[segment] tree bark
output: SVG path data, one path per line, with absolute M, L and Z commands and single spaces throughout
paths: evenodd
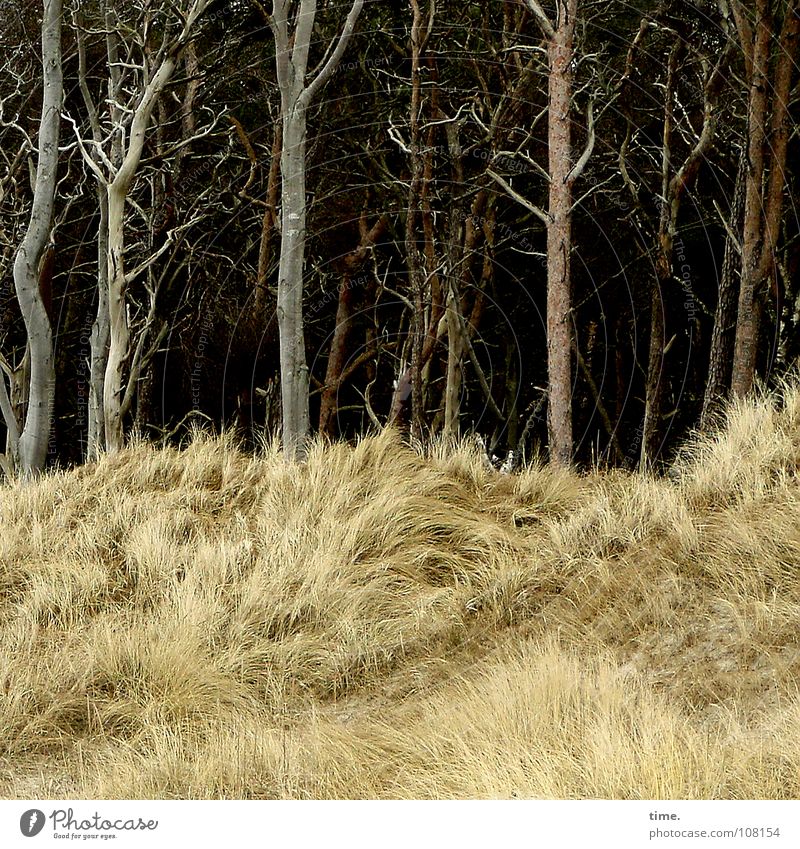
M 308 369 L 306 362 L 302 306 L 306 211 L 305 183 L 306 129 L 305 108 L 297 103 L 285 111 L 283 122 L 283 148 L 281 160 L 282 186 L 282 236 L 277 298 L 282 389 L 284 447 L 289 454 L 295 456 L 301 453 L 309 432 Z
M 642 435 L 641 464 L 645 467 L 653 462 L 657 456 L 659 448 L 663 388 L 662 375 L 664 364 L 665 324 L 665 297 L 670 287 L 672 276 L 672 257 L 674 242 L 674 234 L 680 197 L 673 192 L 670 178 L 671 168 L 671 144 L 676 70 L 684 48 L 681 40 L 676 40 L 669 57 L 665 82 L 664 121 L 662 139 L 662 171 L 661 198 L 657 239 L 656 277 L 651 293 L 650 332 L 645 393 L 645 410 Z
M 713 67 L 707 71 L 703 87 L 703 123 L 695 145 L 673 175 L 672 156 L 673 102 L 679 63 L 685 49 L 685 43 L 679 35 L 669 56 L 664 94 L 664 122 L 662 142 L 662 171 L 661 198 L 657 239 L 656 278 L 651 297 L 651 325 L 646 384 L 646 396 L 640 462 L 641 468 L 648 468 L 657 460 L 661 445 L 661 429 L 665 341 L 666 301 L 672 287 L 673 275 L 673 254 L 678 218 L 683 198 L 689 186 L 695 179 L 706 154 L 713 142 L 716 129 L 716 103 L 724 79 L 731 48 L 730 42 Z M 708 60 L 703 56 L 704 66 L 708 66 Z
M 46 462 L 55 394 L 55 374 L 51 324 L 40 288 L 40 266 L 48 244 L 53 218 L 58 162 L 58 148 L 63 87 L 61 55 L 62 0 L 45 0 L 41 34 L 43 73 L 43 100 L 38 142 L 38 156 L 34 194 L 30 222 L 14 262 L 14 279 L 16 292 L 26 329 L 30 354 L 30 380 L 27 411 L 23 430 L 19 437 L 18 450 L 20 469 L 24 476 L 31 476 L 42 471 Z
M 130 354 L 130 334 L 127 311 L 127 284 L 124 257 L 125 244 L 124 221 L 125 206 L 130 186 L 140 161 L 150 117 L 158 96 L 170 79 L 176 65 L 176 60 L 174 55 L 165 58 L 150 80 L 132 120 L 128 145 L 123 161 L 114 178 L 107 186 L 108 208 L 108 245 L 107 262 L 109 325 L 109 347 L 103 390 L 106 448 L 112 454 L 124 448 L 123 395 L 125 391 L 124 370 Z
M 764 177 L 769 75 L 769 57 L 772 34 L 772 20 L 769 12 L 770 0 L 756 0 L 756 19 L 753 39 L 748 108 L 748 171 L 742 241 L 742 262 L 732 374 L 732 393 L 738 397 L 749 393 L 753 383 L 758 333 L 758 313 L 755 302 L 762 233 L 761 205 L 763 201 L 762 186 Z
M 267 305 L 269 267 L 272 259 L 272 244 L 274 235 L 278 227 L 277 207 L 279 198 L 281 153 L 282 147 L 282 122 L 275 125 L 268 176 L 266 205 L 262 219 L 262 223 L 254 304 L 254 321 L 258 333 L 263 333 L 267 323 L 266 309 Z
M 339 64 L 355 28 L 364 0 L 354 1 L 334 49 L 330 51 L 323 67 L 309 83 L 305 83 L 308 60 L 316 13 L 316 0 L 301 0 L 291 38 L 289 34 L 290 3 L 286 0 L 273 0 L 273 13 L 269 20 L 276 46 L 276 70 L 281 99 L 282 132 L 281 173 L 281 246 L 278 276 L 277 309 L 278 313 L 283 431 L 283 447 L 288 456 L 298 458 L 305 456 L 309 434 L 309 379 L 305 348 L 303 312 L 303 271 L 305 250 L 306 197 L 305 192 L 306 169 L 307 110 Z
M 446 439 L 455 440 L 459 433 L 459 420 L 462 383 L 462 363 L 465 346 L 465 342 L 462 332 L 462 322 L 460 298 L 453 280 L 449 280 L 446 314 L 448 345 L 447 370 L 445 392 L 445 406 L 443 428 L 443 435 Z
M 466 194 L 455 195 L 450 210 L 450 232 L 447 247 L 447 260 L 449 272 L 445 277 L 446 287 L 446 324 L 448 340 L 446 380 L 444 394 L 443 436 L 454 441 L 459 435 L 465 352 L 474 353 L 470 339 L 475 327 L 467 324 L 464 314 L 466 306 L 464 294 L 472 287 L 478 292 L 483 292 L 490 279 L 493 266 L 490 260 L 495 215 L 494 202 L 489 202 L 487 189 L 483 188 L 477 191 L 469 207 L 469 213 L 464 212 Z M 459 141 L 457 124 L 452 122 L 445 125 L 448 141 L 448 150 L 453 163 L 451 180 L 454 187 L 467 186 L 464 171 L 464 154 Z M 477 248 L 483 238 L 486 242 L 481 272 L 473 274 L 473 266 L 481 256 Z M 446 119 L 446 115 L 440 110 L 440 119 Z M 484 376 L 481 370 L 479 379 Z
M 5 453 L 3 457 L 3 471 L 8 476 L 19 467 L 19 447 L 20 423 L 17 409 L 14 400 L 15 391 L 18 385 L 17 371 L 13 370 L 3 359 L 0 371 L 0 408 L 6 428 L 6 440 Z M 5 381 L 8 377 L 11 393 L 7 389 Z M 24 364 L 28 363 L 28 354 L 26 349 Z
M 729 232 L 726 236 L 710 350 L 708 374 L 700 422 L 700 430 L 707 431 L 712 427 L 713 421 L 727 395 L 730 384 L 739 282 L 739 248 L 732 234 L 740 231 L 741 220 L 744 207 L 747 164 L 747 155 L 743 146 L 739 159 L 729 222 Z
M 210 0 L 192 0 L 187 11 L 181 13 L 183 28 L 173 40 L 162 44 L 153 68 L 148 69 L 141 90 L 131 92 L 124 84 L 117 21 L 112 3 L 103 3 L 109 82 L 108 110 L 112 128 L 110 156 L 101 151 L 105 133 L 101 131 L 97 109 L 89 91 L 86 78 L 86 60 L 81 23 L 78 28 L 79 83 L 92 128 L 94 147 L 90 155 L 76 127 L 79 148 L 106 199 L 100 202 L 101 215 L 98 250 L 105 248 L 105 258 L 100 257 L 98 310 L 91 336 L 92 354 L 89 429 L 89 457 L 97 456 L 104 440 L 106 450 L 113 453 L 124 447 L 124 420 L 134 395 L 130 379 L 126 388 L 123 376 L 130 357 L 130 334 L 127 311 L 127 288 L 130 281 L 125 270 L 125 209 L 129 191 L 139 166 L 153 109 L 161 93 L 169 82 L 179 60 L 191 42 L 192 32 Z M 184 129 L 190 128 L 193 122 L 192 101 L 196 89 L 190 87 L 182 116 Z M 142 45 L 142 62 L 147 66 L 149 53 L 146 45 Z M 102 423 L 98 411 L 98 398 L 102 393 Z M 197 70 L 190 59 L 190 71 Z
M 571 404 L 572 377 L 571 356 L 571 252 L 572 162 L 571 123 L 573 40 L 578 0 L 557 0 L 557 22 L 548 45 L 549 76 L 548 81 L 548 133 L 550 181 L 547 238 L 547 345 L 549 394 L 548 405 L 548 435 L 551 461 L 556 465 L 567 466 L 571 465 L 573 448 Z
M 754 381 L 764 283 L 775 271 L 775 255 L 780 227 L 786 179 L 786 160 L 790 127 L 789 104 L 793 72 L 797 59 L 800 30 L 800 3 L 796 0 L 786 3 L 775 59 L 774 72 L 770 75 L 770 53 L 775 34 L 775 24 L 768 0 L 756 0 L 754 27 L 750 27 L 738 0 L 733 5 L 749 72 L 748 129 L 748 171 L 742 241 L 742 266 L 731 382 L 733 394 L 740 398 L 750 392 Z
M 405 235 L 406 259 L 414 312 L 412 324 L 412 346 L 410 370 L 411 400 L 411 437 L 422 439 L 423 417 L 422 372 L 423 366 L 423 344 L 425 333 L 424 298 L 425 276 L 422 254 L 419 248 L 420 231 L 420 202 L 424 187 L 424 165 L 421 144 L 420 114 L 422 105 L 421 86 L 421 59 L 426 41 L 423 31 L 422 14 L 418 0 L 410 0 L 412 12 L 411 37 L 411 94 L 410 115 L 411 177 L 409 188 Z M 402 378 L 398 383 L 398 389 L 403 382 Z
M 97 460 L 105 445 L 105 420 L 103 400 L 105 376 L 107 366 L 110 335 L 110 320 L 108 296 L 108 196 L 105 187 L 99 185 L 97 194 L 100 214 L 99 220 L 97 245 L 98 267 L 98 305 L 90 336 L 90 376 L 88 406 L 87 460 Z
M 338 410 L 337 397 L 341 386 L 347 352 L 347 346 L 352 319 L 354 296 L 353 280 L 363 263 L 368 251 L 383 234 L 388 226 L 388 216 L 382 215 L 371 229 L 367 230 L 365 214 L 360 220 L 361 244 L 344 259 L 344 271 L 341 278 L 334 330 L 326 370 L 325 381 L 321 396 L 319 423 L 319 432 L 331 438 L 336 435 L 335 421 Z
M 108 353 L 110 326 L 108 302 L 108 200 L 106 184 L 99 169 L 100 161 L 97 147 L 102 143 L 103 135 L 96 106 L 88 85 L 86 52 L 84 36 L 85 23 L 80 8 L 76 15 L 76 34 L 78 49 L 78 82 L 91 127 L 93 140 L 96 146 L 91 155 L 95 163 L 96 193 L 99 215 L 97 243 L 97 308 L 90 335 L 90 364 L 89 391 L 87 403 L 87 460 L 97 460 L 105 445 L 105 421 L 103 403 L 103 390 Z M 107 41 L 110 61 L 116 58 L 114 31 L 109 30 Z M 111 22 L 110 10 L 105 8 L 106 23 Z M 111 152 L 119 165 L 117 151 Z

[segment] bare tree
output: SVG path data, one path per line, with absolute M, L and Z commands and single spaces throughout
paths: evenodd
M 701 430 L 706 431 L 712 427 L 713 421 L 728 393 L 730 383 L 739 283 L 741 247 L 737 233 L 741 233 L 741 221 L 744 207 L 747 164 L 746 149 L 743 145 L 739 158 L 729 219 L 726 223 L 726 236 L 709 358 L 708 378 L 705 389 L 700 424 Z
M 370 229 L 367 224 L 366 214 L 364 210 L 359 219 L 360 244 L 343 258 L 342 276 L 339 286 L 337 309 L 335 323 L 321 396 L 319 423 L 319 432 L 331 437 L 335 436 L 335 421 L 338 408 L 337 396 L 340 388 L 346 377 L 361 362 L 359 357 L 346 367 L 347 348 L 353 316 L 354 285 L 352 280 L 360 270 L 375 244 L 383 235 L 388 227 L 389 219 L 385 214 L 380 216 Z M 372 351 L 368 347 L 365 358 L 371 355 Z
M 121 48 L 117 16 L 112 4 L 105 3 L 104 10 L 109 83 L 110 152 L 103 150 L 99 117 L 86 85 L 85 62 L 80 65 L 81 87 L 94 138 L 85 142 L 78 133 L 79 145 L 105 199 L 100 205 L 101 217 L 98 251 L 105 249 L 105 258 L 100 258 L 98 313 L 92 333 L 92 360 L 90 398 L 90 455 L 95 455 L 103 436 L 106 450 L 113 453 L 124 446 L 124 420 L 131 407 L 141 358 L 134 357 L 126 385 L 125 371 L 131 357 L 131 337 L 129 324 L 127 294 L 130 283 L 156 261 L 167 245 L 133 270 L 125 270 L 125 220 L 126 202 L 139 166 L 152 114 L 160 95 L 168 84 L 181 57 L 193 37 L 195 28 L 210 0 L 192 0 L 187 10 L 178 10 L 181 25 L 176 35 L 166 33 L 154 56 L 149 57 L 146 41 L 152 10 L 145 9 L 140 31 L 133 34 L 141 50 L 141 64 L 135 67 L 130 60 L 129 51 Z M 103 413 L 101 424 L 97 405 L 101 396 Z
M 278 278 L 278 316 L 280 344 L 283 444 L 288 456 L 303 457 L 309 432 L 309 379 L 306 359 L 303 314 L 303 275 L 306 235 L 306 159 L 308 109 L 337 68 L 353 34 L 365 0 L 355 0 L 335 44 L 331 44 L 320 70 L 306 83 L 309 56 L 317 9 L 316 0 L 300 0 L 298 5 L 289 0 L 273 0 L 272 13 L 269 19 L 276 47 L 276 71 L 281 100 L 282 134 L 281 168 L 281 245 Z M 294 8 L 296 12 L 294 23 L 289 20 Z
M 425 331 L 424 301 L 427 278 L 423 256 L 419 248 L 419 231 L 426 229 L 424 224 L 420 228 L 420 220 L 427 211 L 427 189 L 430 181 L 426 179 L 426 172 L 430 166 L 431 155 L 422 150 L 422 59 L 432 29 L 436 6 L 435 0 L 430 0 L 428 22 L 424 20 L 419 0 L 410 0 L 412 12 L 411 37 L 411 98 L 409 123 L 411 178 L 409 185 L 405 235 L 406 256 L 413 307 L 413 315 L 410 375 L 411 391 L 411 435 L 421 440 L 423 433 L 423 391 L 422 387 L 423 347 Z
M 29 176 L 32 189 L 35 181 L 34 145 L 24 128 L 16 121 L 16 116 L 7 114 L 9 104 L 20 97 L 24 89 L 24 77 L 7 66 L 6 80 L 13 80 L 13 89 L 0 99 L 0 127 L 4 131 L 0 141 L 0 150 L 5 172 L 0 182 L 0 206 L 3 210 L 3 221 L 0 230 L 0 279 L 5 280 L 13 268 L 14 260 L 30 217 L 29 205 L 25 201 L 27 193 L 22 187 Z M 0 455 L 0 464 L 5 474 L 9 477 L 18 467 L 19 437 L 23 424 L 30 378 L 30 353 L 26 342 L 21 361 L 15 364 L 0 354 L 0 409 L 6 429 L 5 453 Z M 22 142 L 6 147 L 8 137 L 22 135 Z M 4 321 L 1 329 L 0 342 L 5 342 L 8 332 Z
M 43 70 L 43 92 L 34 193 L 29 225 L 16 256 L 14 264 L 14 279 L 16 292 L 26 329 L 29 358 L 29 379 L 27 413 L 16 447 L 17 460 L 22 473 L 27 476 L 40 472 L 46 461 L 55 394 L 55 375 L 51 324 L 40 287 L 40 277 L 51 237 L 57 176 L 61 108 L 63 96 L 63 80 L 61 54 L 61 28 L 62 0 L 45 0 L 41 32 L 41 51 Z M 0 401 L 13 444 L 16 440 L 16 423 L 9 414 L 8 397 L 3 383 Z
M 714 140 L 716 128 L 716 104 L 725 76 L 725 70 L 730 53 L 730 42 L 715 64 L 711 65 L 709 58 L 701 52 L 699 59 L 703 74 L 703 120 L 687 156 L 675 167 L 673 145 L 673 135 L 676 124 L 674 112 L 677 96 L 677 78 L 679 63 L 683 60 L 687 45 L 683 35 L 676 32 L 668 60 L 664 88 L 664 117 L 661 156 L 661 183 L 659 219 L 657 232 L 656 273 L 651 300 L 650 336 L 646 389 L 646 397 L 640 462 L 644 468 L 653 463 L 659 452 L 661 437 L 660 427 L 662 414 L 663 376 L 665 349 L 665 299 L 673 285 L 673 252 L 678 218 L 683 198 L 695 179 L 702 163 Z
M 89 391 L 88 398 L 87 459 L 94 461 L 105 447 L 105 420 L 103 404 L 103 389 L 107 364 L 110 327 L 108 304 L 108 198 L 106 181 L 98 179 L 95 183 L 99 217 L 97 243 L 97 283 L 98 305 L 91 332 L 90 342 Z M 78 82 L 90 124 L 93 144 L 91 154 L 99 171 L 102 164 L 100 152 L 104 136 L 97 107 L 90 92 L 88 82 L 85 36 L 86 22 L 79 8 L 75 15 L 75 27 L 78 50 Z M 114 34 L 110 29 L 106 37 L 110 50 Z M 112 154 L 112 159 L 119 160 L 116 149 Z
M 753 20 L 741 0 L 731 0 L 731 7 L 745 59 L 746 77 L 749 88 L 748 105 L 748 165 L 742 238 L 742 263 L 732 375 L 732 392 L 739 397 L 747 394 L 753 386 L 765 283 L 775 272 L 775 255 L 780 228 L 786 179 L 786 160 L 789 137 L 789 104 L 793 72 L 796 65 L 800 32 L 800 2 L 793 0 L 782 1 L 783 18 L 779 33 L 770 0 L 755 0 Z
M 571 270 L 573 185 L 588 163 L 594 141 L 591 113 L 589 119 L 589 139 L 583 154 L 573 163 L 571 120 L 570 114 L 573 101 L 573 70 L 575 62 L 574 40 L 578 0 L 556 0 L 554 20 L 550 18 L 537 0 L 526 0 L 526 5 L 533 15 L 547 42 L 548 70 L 548 111 L 549 197 L 547 215 L 547 346 L 548 358 L 548 433 L 551 462 L 564 466 L 571 465 L 573 449 L 571 396 L 572 386 L 572 293 Z

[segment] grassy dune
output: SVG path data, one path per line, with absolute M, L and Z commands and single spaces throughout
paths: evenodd
M 255 458 L 240 453 L 229 440 L 198 437 L 184 452 L 136 444 L 122 455 L 35 482 L 0 487 L 0 796 L 90 798 L 461 798 L 465 797 L 800 798 L 800 485 L 800 390 L 788 389 L 780 397 L 733 409 L 720 437 L 690 444 L 667 480 L 611 472 L 580 476 L 537 466 L 510 477 L 485 470 L 478 455 L 463 447 L 419 456 L 389 431 L 354 446 L 316 444 L 306 466 L 289 465 L 271 447 Z

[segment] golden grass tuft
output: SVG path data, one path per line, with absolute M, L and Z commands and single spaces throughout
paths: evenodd
M 0 793 L 4 797 L 146 798 L 583 798 L 797 798 L 800 792 L 798 672 L 800 604 L 800 390 L 787 385 L 779 395 L 732 407 L 721 433 L 689 444 L 668 479 L 600 471 L 583 477 L 538 463 L 511 477 L 488 470 L 474 447 L 437 445 L 426 452 L 411 451 L 392 430 L 353 445 L 315 443 L 306 464 L 287 463 L 274 444 L 249 457 L 230 439 L 197 435 L 184 450 L 158 449 L 136 440 L 125 452 L 78 469 L 0 488 Z

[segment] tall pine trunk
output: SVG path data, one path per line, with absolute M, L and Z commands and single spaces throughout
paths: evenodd
M 571 360 L 571 260 L 572 154 L 570 114 L 572 95 L 573 39 L 577 0 L 558 0 L 558 23 L 548 45 L 549 73 L 548 137 L 550 186 L 549 191 L 549 222 L 547 230 L 547 343 L 549 396 L 548 403 L 548 432 L 551 461 L 564 466 L 571 464 L 573 447 L 571 404 L 572 377 Z
M 800 38 L 800 0 L 790 0 L 782 5 L 784 12 L 777 48 L 773 50 L 776 28 L 769 0 L 756 0 L 755 21 L 752 31 L 740 24 L 740 37 L 748 59 L 749 84 L 748 119 L 748 171 L 742 241 L 742 266 L 732 373 L 732 393 L 739 397 L 746 395 L 753 387 L 765 282 L 775 273 L 775 254 L 780 229 L 786 178 L 786 161 L 790 129 L 789 103 Z M 742 9 L 738 9 L 740 23 L 744 21 Z

